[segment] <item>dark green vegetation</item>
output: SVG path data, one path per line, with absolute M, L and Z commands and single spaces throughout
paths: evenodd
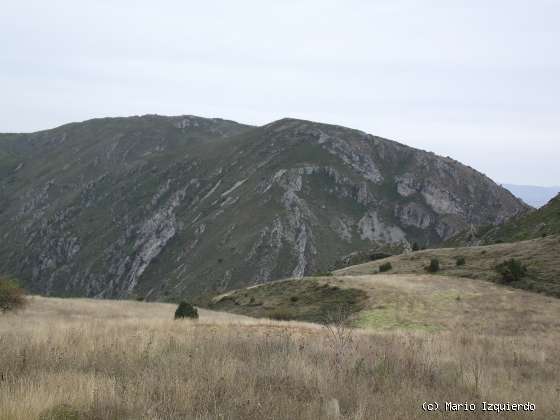
M 393 268 L 391 273 L 398 274 L 410 273 L 415 274 L 425 273 L 424 269 L 431 260 L 436 258 L 440 261 L 438 274 L 452 276 L 491 281 L 498 283 L 503 283 L 504 278 L 501 270 L 497 272 L 496 267 L 504 262 L 511 261 L 505 265 L 509 286 L 533 291 L 553 296 L 560 297 L 560 234 L 547 237 L 525 241 L 484 246 L 476 246 L 460 248 L 452 248 L 430 249 L 391 257 L 386 259 L 350 267 L 336 271 L 333 275 L 354 275 L 373 274 L 379 271 L 380 265 L 391 262 Z M 465 258 L 465 264 L 458 266 L 457 261 L 459 257 Z M 510 265 L 513 258 L 515 267 Z M 508 274 L 513 269 L 514 274 Z
M 238 290 L 214 297 L 207 305 L 209 309 L 247 315 L 254 317 L 282 320 L 293 320 L 317 322 L 321 322 L 331 313 L 344 307 L 344 313 L 349 316 L 363 309 L 367 295 L 364 291 L 350 287 L 343 280 L 326 278 L 322 279 L 314 277 L 301 280 L 283 280 Z
M 530 211 L 512 219 L 503 224 L 497 225 L 488 225 L 471 230 L 465 231 L 445 242 L 445 246 L 461 246 L 465 244 L 478 245 L 519 241 L 544 237 L 560 234 L 560 195 L 558 195 L 546 205 L 539 209 Z
M 0 271 L 18 277 L 30 292 L 61 296 L 132 297 L 167 300 L 228 290 L 287 277 L 297 277 L 330 270 L 338 257 L 362 250 L 404 249 L 413 242 L 434 246 L 470 225 L 492 224 L 528 210 L 526 206 L 490 179 L 458 162 L 352 129 L 287 118 L 258 128 L 229 121 L 188 116 L 168 117 L 149 115 L 140 117 L 96 119 L 31 134 L 0 134 Z
M 512 258 L 508 260 L 501 263 L 496 266 L 496 271 L 502 276 L 502 280 L 504 283 L 519 282 L 526 276 L 528 272 L 527 267 L 523 263 L 518 260 Z
M 429 265 L 425 267 L 425 270 L 430 273 L 435 273 L 439 271 L 440 269 L 440 264 L 438 259 L 436 258 L 431 258 L 430 263 Z
M 4 277 L 0 277 L 0 313 L 6 312 L 23 308 L 26 303 L 25 297 L 25 293 L 23 289 L 19 287 L 18 283 L 14 280 Z
M 175 312 L 174 319 L 190 318 L 191 319 L 198 319 L 199 316 L 198 311 L 193 305 L 185 301 L 181 301 L 178 306 Z
M 466 264 L 466 260 L 465 257 L 461 256 L 457 256 L 455 259 L 456 263 L 456 266 L 464 266 Z
M 380 264 L 379 271 L 382 272 L 386 272 L 391 270 L 392 268 L 392 264 L 389 262 L 387 262 L 381 265 Z

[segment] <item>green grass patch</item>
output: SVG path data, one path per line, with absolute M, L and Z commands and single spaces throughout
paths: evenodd
M 362 290 L 345 287 L 344 282 L 333 278 L 306 278 L 299 280 L 289 280 L 269 283 L 245 289 L 241 289 L 212 299 L 208 305 L 210 309 L 229 312 L 263 318 L 269 318 L 281 320 L 292 320 L 316 322 L 322 322 L 328 313 L 344 307 L 349 315 L 356 313 L 363 309 L 368 295 Z
M 393 306 L 383 306 L 373 309 L 364 311 L 359 314 L 357 319 L 354 323 L 354 325 L 361 328 L 376 329 L 391 330 L 395 329 L 424 331 L 433 332 L 442 329 L 439 326 L 418 321 L 411 320 L 405 315 L 404 310 L 400 310 Z

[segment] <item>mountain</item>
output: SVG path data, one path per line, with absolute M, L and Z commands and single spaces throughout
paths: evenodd
M 483 245 L 495 243 L 512 242 L 545 237 L 552 235 L 560 235 L 560 193 L 544 206 L 540 208 L 518 216 L 511 219 L 505 223 L 497 226 L 489 225 L 467 230 L 445 241 L 445 245 L 452 246 L 475 245 Z
M 520 185 L 509 184 L 503 184 L 504 187 L 526 203 L 536 208 L 540 208 L 546 204 L 560 192 L 560 186 L 550 187 Z
M 530 208 L 487 177 L 457 161 L 348 128 L 287 118 L 258 128 L 230 121 L 189 116 L 168 117 L 148 115 L 139 117 L 97 119 L 30 134 L 0 134 L 0 271 L 21 278 L 31 293 L 163 299 L 232 289 L 286 277 L 299 277 L 327 269 L 340 256 L 363 249 L 408 248 L 413 240 L 426 245 L 439 243 L 471 225 L 498 224 Z

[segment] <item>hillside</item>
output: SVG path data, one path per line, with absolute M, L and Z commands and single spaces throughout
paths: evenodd
M 149 115 L 140 117 L 97 119 L 31 134 L 0 134 L 0 272 L 21 278 L 30 291 L 43 294 L 164 299 L 223 291 L 286 277 L 300 277 L 327 270 L 336 259 L 351 252 L 374 248 L 406 249 L 413 241 L 436 245 L 471 225 L 497 224 L 525 211 L 529 208 L 490 179 L 459 162 L 352 129 L 287 118 L 258 128 L 229 121 L 188 116 L 168 117 Z
M 501 276 L 495 270 L 496 265 L 513 257 L 525 264 L 528 269 L 527 276 L 521 280 L 509 284 L 510 287 L 525 289 L 553 296 L 560 297 L 560 234 L 549 237 L 517 242 L 482 246 L 474 246 L 459 248 L 447 248 L 431 249 L 403 254 L 341 269 L 334 272 L 337 276 L 345 276 L 368 275 L 378 273 L 380 265 L 390 262 L 392 266 L 390 273 L 395 274 L 426 274 L 425 267 L 429 265 L 431 258 L 437 258 L 440 263 L 440 271 L 433 276 L 442 275 L 496 282 L 500 282 Z M 466 264 L 457 266 L 457 257 L 464 257 Z
M 444 245 L 451 246 L 472 245 L 480 245 L 496 243 L 520 241 L 560 234 L 560 196 L 559 194 L 544 206 L 538 209 L 527 212 L 511 219 L 505 223 L 496 226 L 489 225 L 467 230 L 455 236 L 444 242 Z
M 546 333 L 546 328 L 560 328 L 556 314 L 560 307 L 560 300 L 488 282 L 447 275 L 415 274 L 359 274 L 368 271 L 363 267 L 353 272 L 339 273 L 326 277 L 279 281 L 229 292 L 214 297 L 208 306 L 212 310 L 260 318 L 325 322 L 341 308 L 345 309 L 342 314 L 348 325 L 375 330 L 392 331 L 396 330 L 433 332 L 460 331 L 473 334 L 483 328 L 489 333 L 495 335 L 508 335 L 533 332 Z

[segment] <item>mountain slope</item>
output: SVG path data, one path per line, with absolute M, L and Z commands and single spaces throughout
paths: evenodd
M 252 127 L 229 121 L 188 116 L 167 117 L 151 116 L 93 120 L 32 134 L 0 134 L 0 270 L 22 278 L 30 290 L 37 293 L 115 297 L 137 295 L 152 299 L 230 289 L 290 276 L 298 277 L 327 269 L 337 257 L 359 249 L 394 247 L 407 248 L 412 241 L 436 245 L 472 224 L 500 223 L 529 208 L 485 176 L 449 158 L 445 158 L 347 128 L 286 118 L 262 127 Z
M 483 226 L 473 229 L 469 229 L 449 239 L 444 244 L 450 246 L 475 245 L 480 245 L 496 243 L 520 241 L 560 234 L 560 193 L 541 208 L 520 215 L 511 219 L 507 222 L 497 226 L 491 225 Z
M 550 297 L 487 282 L 445 275 L 415 274 L 358 274 L 357 270 L 349 274 L 337 273 L 329 277 L 308 277 L 297 280 L 284 280 L 232 291 L 214 297 L 205 305 L 214 310 L 261 318 L 323 322 L 333 315 L 345 317 L 347 323 L 365 328 L 390 331 L 399 330 L 436 332 L 441 331 L 455 331 L 477 333 L 484 331 L 501 336 L 534 333 L 546 335 L 560 326 L 557 314 L 560 309 L 560 300 Z
M 440 265 L 440 270 L 437 274 L 501 283 L 501 277 L 495 269 L 498 264 L 513 258 L 520 261 L 527 266 L 527 275 L 519 280 L 508 284 L 512 287 L 534 291 L 556 297 L 560 297 L 560 235 L 552 235 L 545 238 L 484 246 L 474 246 L 459 248 L 437 248 L 397 255 L 388 258 L 340 269 L 333 273 L 339 276 L 352 276 L 367 275 L 379 273 L 379 267 L 389 262 L 392 267 L 389 273 L 394 274 L 413 274 L 418 275 L 426 273 L 425 269 L 433 258 L 438 258 Z M 464 265 L 457 265 L 457 257 L 464 257 Z

